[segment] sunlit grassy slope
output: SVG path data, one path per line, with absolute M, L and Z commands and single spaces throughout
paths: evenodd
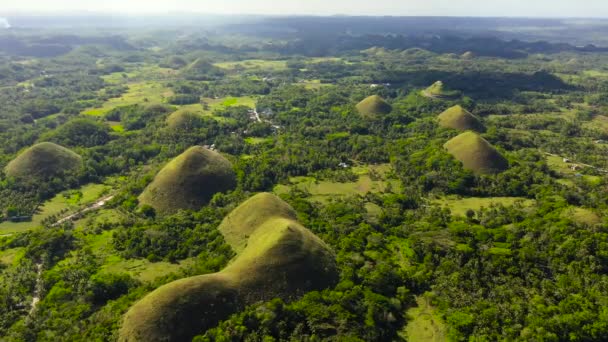
M 462 162 L 464 167 L 478 173 L 497 173 L 508 169 L 508 162 L 495 148 L 479 135 L 470 131 L 459 135 L 448 141 L 444 146 L 450 154 L 451 154 L 458 160 Z
M 155 177 L 139 197 L 140 203 L 152 206 L 160 213 L 171 213 L 181 209 L 197 209 L 208 202 L 217 192 L 225 192 L 232 189 L 236 186 L 236 176 L 231 163 L 218 153 L 199 146 L 193 146 L 167 164 Z
M 293 219 L 293 209 L 272 194 L 258 194 L 238 208 L 222 223 L 221 231 L 238 253 L 234 260 L 223 270 L 217 273 L 182 279 L 158 288 L 133 306 L 125 316 L 119 339 L 123 341 L 183 341 L 214 326 L 218 322 L 248 304 L 277 297 L 291 299 L 313 289 L 321 289 L 334 283 L 337 279 L 337 271 L 333 253 L 321 240 Z

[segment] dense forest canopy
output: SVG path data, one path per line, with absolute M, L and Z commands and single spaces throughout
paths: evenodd
M 583 24 L 554 19 L 311 17 L 210 17 L 203 23 L 196 16 L 154 18 L 148 27 L 95 15 L 87 19 L 14 16 L 11 29 L 0 29 L 0 341 L 99 341 L 138 340 L 139 327 L 155 326 L 167 340 L 222 341 L 606 341 L 608 334 L 608 48 L 605 20 L 593 20 Z M 155 322 L 181 322 L 175 332 Z

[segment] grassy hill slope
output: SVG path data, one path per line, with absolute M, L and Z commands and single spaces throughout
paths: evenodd
M 459 105 L 457 105 L 448 109 L 442 113 L 438 117 L 439 125 L 446 128 L 450 128 L 463 131 L 471 130 L 479 132 L 485 131 L 485 127 L 478 118 Z
M 166 120 L 167 125 L 170 129 L 182 131 L 189 131 L 195 128 L 200 127 L 203 123 L 201 116 L 188 110 L 178 110 L 169 115 Z
M 249 238 L 259 226 L 271 218 L 284 218 L 294 220 L 296 219 L 296 213 L 289 205 L 273 194 L 267 193 L 260 193 L 247 200 L 225 217 L 219 228 L 227 243 L 238 253 L 242 252 L 246 245 Z
M 139 198 L 140 204 L 147 204 L 153 207 L 160 213 L 171 213 L 181 209 L 197 209 L 204 205 L 217 193 L 232 190 L 236 185 L 236 176 L 231 163 L 218 153 L 199 146 L 193 146 L 167 164 L 155 177 L 153 181 L 148 185 Z
M 508 161 L 488 142 L 476 133 L 470 131 L 461 134 L 448 141 L 444 146 L 456 159 L 462 162 L 464 167 L 478 173 L 498 173 L 508 168 Z
M 74 172 L 82 167 L 82 159 L 79 155 L 68 149 L 59 145 L 47 142 L 44 142 L 33 146 L 24 151 L 7 165 L 5 169 L 7 175 L 12 177 L 19 178 L 49 179 L 70 172 Z
M 457 97 L 460 95 L 460 91 L 449 90 L 442 81 L 438 81 L 422 91 L 422 95 L 428 97 L 438 99 L 452 99 Z
M 391 113 L 392 109 L 391 105 L 386 102 L 383 98 L 377 95 L 373 95 L 366 98 L 357 104 L 356 108 L 361 115 L 365 117 L 372 117 L 372 118 L 376 116 Z
M 183 341 L 214 326 L 223 319 L 252 303 L 279 297 L 287 300 L 295 298 L 308 291 L 326 288 L 337 282 L 337 271 L 334 254 L 324 242 L 291 218 L 280 217 L 284 215 L 291 215 L 294 211 L 285 203 L 277 203 L 281 200 L 269 194 L 263 194 L 250 199 L 234 210 L 234 214 L 229 215 L 231 222 L 223 222 L 222 225 L 243 225 L 230 230 L 232 232 L 244 227 L 251 232 L 247 245 L 224 270 L 217 273 L 191 277 L 172 282 L 153 291 L 132 307 L 125 315 L 119 338 L 120 341 Z M 260 206 L 260 215 L 246 221 L 254 227 L 245 227 L 244 223 L 233 221 L 247 213 L 256 216 L 256 206 Z M 268 210 L 272 206 L 278 206 L 287 212 L 279 212 L 273 217 Z

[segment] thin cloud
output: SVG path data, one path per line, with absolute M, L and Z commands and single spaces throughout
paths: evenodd
M 586 0 L 582 6 L 581 1 L 565 0 L 494 0 L 490 1 L 468 0 L 404 0 L 400 1 L 390 0 L 336 0 L 332 1 L 320 0 L 225 0 L 221 1 L 213 0 L 113 0 L 95 1 L 69 0 L 3 0 L 3 11 L 38 12 L 76 12 L 81 11 L 122 13 L 135 14 L 181 12 L 193 12 L 215 14 L 304 14 L 327 15 L 335 14 L 358 15 L 467 16 L 585 17 L 608 17 L 608 2 L 604 0 Z
M 11 26 L 8 20 L 5 18 L 0 17 L 0 28 L 2 28 L 7 29 L 11 27 Z

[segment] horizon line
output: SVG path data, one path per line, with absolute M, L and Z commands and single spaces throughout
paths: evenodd
M 330 18 L 334 17 L 375 18 L 387 17 L 392 18 L 444 18 L 503 19 L 558 19 L 562 20 L 567 19 L 608 20 L 608 16 L 545 16 L 505 15 L 501 16 L 495 15 L 413 15 L 401 14 L 397 15 L 389 14 L 342 14 L 338 13 L 330 14 L 320 14 L 300 13 L 278 14 L 246 13 L 220 13 L 198 12 L 189 12 L 184 10 L 161 12 L 145 12 L 140 14 L 129 12 L 97 11 L 82 10 L 72 11 L 54 11 L 6 11 L 6 13 L 0 13 L 0 18 L 7 18 L 13 16 L 70 16 L 89 15 L 110 16 L 133 17 L 165 17 L 179 15 L 198 16 L 237 17 L 311 17 Z

